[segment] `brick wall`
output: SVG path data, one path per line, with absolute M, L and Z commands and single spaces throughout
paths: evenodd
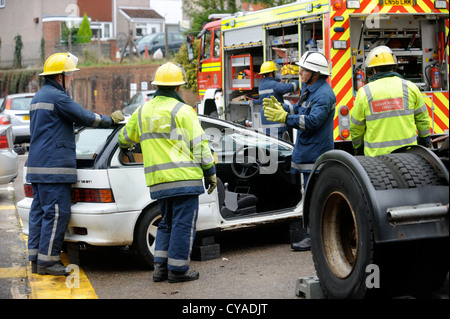
M 147 82 L 149 90 L 151 87 L 150 83 L 156 70 L 159 65 L 135 65 L 133 66 L 115 65 L 106 67 L 82 67 L 80 72 L 74 72 L 74 79 L 72 96 L 74 100 L 81 104 L 86 108 L 102 114 L 109 114 L 115 110 L 123 108 L 123 102 L 130 101 L 130 87 L 131 83 L 136 83 L 139 91 L 142 82 Z M 194 106 L 197 102 L 197 94 L 189 91 L 182 90 L 180 94 L 187 104 Z
M 45 45 L 45 50 L 44 48 L 45 55 L 45 59 L 56 52 L 55 49 L 55 39 L 59 40 L 61 37 L 61 22 L 57 21 L 49 21 L 51 22 L 47 22 L 43 23 L 43 38 L 46 39 L 52 39 L 50 40 L 46 40 L 44 41 Z
M 112 22 L 112 0 L 98 0 L 94 1 L 90 0 L 78 0 L 77 2 L 81 17 L 84 13 L 88 13 L 88 15 L 93 21 Z
M 92 67 L 80 67 L 80 71 L 74 73 L 73 89 L 71 93 L 73 99 L 87 109 L 92 110 L 98 113 L 109 115 L 115 110 L 123 109 L 123 102 L 130 100 L 130 83 L 136 83 L 139 91 L 141 86 L 141 82 L 148 82 L 148 89 L 152 89 L 150 83 L 156 70 L 159 65 L 123 65 L 117 64 L 112 66 Z M 198 100 L 196 93 L 182 90 L 180 94 L 187 104 L 194 106 Z M 30 84 L 34 83 L 33 92 L 38 90 L 37 84 L 39 79 L 38 74 L 43 71 L 40 68 L 30 80 Z M 0 97 L 5 97 L 8 93 L 8 85 L 4 85 L 5 91 L 0 92 Z M 15 71 L 0 71 L 0 80 L 4 78 L 5 73 Z M 30 85 L 26 86 L 30 89 Z

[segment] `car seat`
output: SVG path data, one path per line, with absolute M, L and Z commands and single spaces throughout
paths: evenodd
M 251 194 L 239 193 L 228 191 L 228 190 L 223 183 L 218 177 L 217 180 L 217 186 L 219 203 L 219 207 L 222 217 L 225 218 L 234 217 L 256 213 L 256 206 L 258 199 L 255 195 Z

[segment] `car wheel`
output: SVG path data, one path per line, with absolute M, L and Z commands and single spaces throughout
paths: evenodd
M 153 206 L 144 210 L 142 217 L 138 221 L 135 231 L 135 235 L 133 245 L 130 247 L 135 254 L 138 260 L 144 267 L 149 268 L 153 268 L 154 252 L 154 246 L 156 235 L 158 225 L 161 219 L 161 214 L 157 206 Z

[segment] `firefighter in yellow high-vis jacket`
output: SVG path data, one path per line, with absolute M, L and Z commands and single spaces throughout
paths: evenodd
M 368 84 L 358 90 L 351 115 L 350 132 L 354 148 L 357 154 L 372 156 L 387 154 L 403 146 L 414 145 L 430 146 L 430 120 L 426 104 L 418 87 L 413 83 L 404 79 L 396 71 L 397 61 L 390 48 L 383 46 L 379 46 L 370 51 L 366 60 L 366 67 L 373 69 L 374 73 Z
M 182 66 L 169 62 L 160 66 L 157 70 L 152 84 L 157 86 L 155 97 L 141 106 L 134 112 L 126 125 L 119 134 L 119 147 L 127 148 L 137 143 L 141 144 L 144 160 L 144 169 L 146 182 L 150 189 L 151 198 L 158 200 L 158 204 L 162 215 L 162 219 L 158 226 L 155 242 L 153 281 L 163 281 L 167 279 L 171 282 L 191 281 L 199 278 L 199 273 L 189 269 L 190 263 L 190 254 L 195 234 L 199 205 L 198 196 L 204 192 L 203 177 L 209 194 L 216 188 L 216 180 L 214 160 L 203 130 L 200 124 L 196 113 L 192 107 L 184 103 L 178 93 L 179 87 L 185 83 L 185 75 Z

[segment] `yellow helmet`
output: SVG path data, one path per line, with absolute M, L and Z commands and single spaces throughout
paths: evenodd
M 43 73 L 38 74 L 44 76 L 48 75 L 65 73 L 74 72 L 80 70 L 76 66 L 78 61 L 77 57 L 70 53 L 55 53 L 49 57 L 46 61 L 44 65 L 44 69 Z
M 397 63 L 396 57 L 394 56 L 392 51 L 389 47 L 385 46 L 378 46 L 370 51 L 367 57 L 366 62 L 366 67 L 374 67 L 388 65 L 396 65 Z
M 277 71 L 278 71 L 278 68 L 276 64 L 272 61 L 266 61 L 261 65 L 260 72 L 259 74 L 263 74 L 272 72 Z
M 151 84 L 153 85 L 170 86 L 178 86 L 182 85 L 186 83 L 185 78 L 185 73 L 183 68 L 181 65 L 171 62 L 167 62 L 159 67 L 156 72 L 154 79 Z

